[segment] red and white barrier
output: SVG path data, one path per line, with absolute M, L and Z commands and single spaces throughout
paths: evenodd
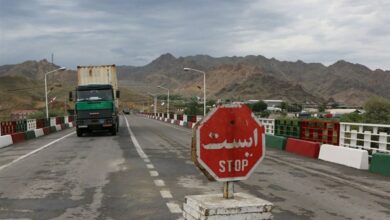
M 286 146 L 286 151 L 289 152 L 297 154 L 303 156 L 314 158 L 318 158 L 319 153 L 320 149 L 320 143 L 308 141 L 297 139 L 292 138 L 288 138 Z

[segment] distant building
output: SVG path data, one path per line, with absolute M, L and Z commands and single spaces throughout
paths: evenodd
M 363 110 L 354 108 L 350 108 L 352 109 L 327 109 L 326 111 L 330 113 L 330 114 L 337 115 L 347 114 L 355 112 L 360 113 L 364 112 Z
M 281 107 L 281 104 L 285 101 L 281 100 L 264 100 L 262 101 L 266 103 L 268 107 Z
M 28 116 L 37 112 L 37 110 L 16 110 L 12 112 L 11 113 L 11 120 L 18 120 L 27 119 Z
M 272 107 L 267 107 L 267 110 L 270 111 L 277 112 L 281 112 L 282 110 L 282 109 L 278 107 L 274 107 L 270 106 Z

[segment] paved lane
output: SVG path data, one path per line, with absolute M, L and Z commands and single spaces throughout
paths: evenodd
M 140 158 L 131 142 L 130 137 L 123 120 L 118 136 L 112 136 L 102 133 L 79 138 L 71 131 L 64 131 L 4 149 L 0 153 L 0 166 L 7 164 L 13 160 L 58 138 L 70 133 L 71 135 L 28 157 L 0 170 L 0 219 L 128 219 L 171 219 L 179 214 L 172 215 L 161 196 L 150 175 L 148 169 Z
M 218 183 L 207 181 L 190 160 L 190 147 L 191 133 L 188 129 L 137 116 L 126 116 L 133 134 L 134 145 L 129 134 L 124 116 L 121 120 L 121 128 L 117 137 L 102 133 L 77 138 L 73 130 L 67 130 L 0 150 L 0 179 L 0 219 L 181 219 L 181 206 L 186 195 L 212 193 L 220 193 L 222 185 Z M 279 151 L 268 151 L 268 156 L 250 179 L 236 184 L 236 191 L 246 192 L 271 201 L 277 206 L 274 211 L 275 219 L 390 219 L 389 184 L 390 179 L 369 173 L 331 164 L 325 162 L 303 158 Z M 11 161 L 49 144 L 53 143 L 44 149 L 14 163 Z
M 377 175 L 321 161 L 304 158 L 276 150 L 267 151 L 268 156 L 260 166 L 248 180 L 237 184 L 236 191 L 246 192 L 271 201 L 277 206 L 274 210 L 275 219 L 390 219 L 390 178 Z M 185 195 L 221 192 L 221 184 L 207 181 L 192 164 L 190 160 L 190 149 L 191 131 L 187 129 L 146 118 L 130 116 L 129 121 L 136 138 L 158 173 L 158 178 L 164 180 L 173 197 L 171 200 L 182 205 Z

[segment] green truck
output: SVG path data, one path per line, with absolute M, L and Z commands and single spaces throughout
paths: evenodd
M 75 107 L 77 136 L 81 136 L 85 133 L 97 130 L 108 130 L 113 135 L 117 134 L 119 127 L 119 121 L 118 110 L 120 91 L 119 93 L 116 72 L 116 65 L 100 65 L 98 66 L 78 66 L 77 68 L 78 86 L 76 87 L 75 98 Z M 73 94 L 71 91 L 69 99 L 73 101 Z

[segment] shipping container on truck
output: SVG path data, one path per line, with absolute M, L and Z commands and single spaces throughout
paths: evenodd
M 119 127 L 118 106 L 119 108 L 119 94 L 116 70 L 116 65 L 99 65 L 97 66 L 77 66 L 77 79 L 78 84 L 76 90 L 75 104 L 76 118 L 76 123 L 77 135 L 81 136 L 85 133 L 97 130 L 108 130 L 115 136 Z

